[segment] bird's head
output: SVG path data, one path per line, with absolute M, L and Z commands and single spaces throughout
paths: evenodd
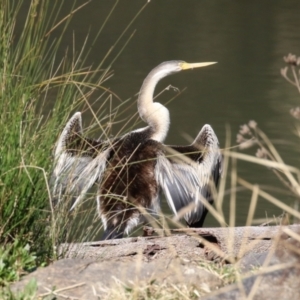
M 155 68 L 151 71 L 148 78 L 152 78 L 156 80 L 157 81 L 171 74 L 179 72 L 179 71 L 191 69 L 208 66 L 216 63 L 217 62 L 212 62 L 192 63 L 188 63 L 184 61 L 177 60 L 173 60 L 171 61 L 167 61 L 162 63 Z

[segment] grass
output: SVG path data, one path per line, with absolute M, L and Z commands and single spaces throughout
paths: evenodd
M 91 1 L 87 1 L 79 7 L 74 0 L 70 13 L 65 16 L 61 15 L 62 2 L 49 0 L 31 0 L 27 8 L 22 0 L 2 0 L 0 12 L 0 98 L 0 124 L 1 128 L 0 153 L 1 170 L 0 179 L 0 272 L 1 276 L 0 287 L 19 279 L 21 275 L 34 268 L 50 262 L 56 259 L 56 245 L 64 232 L 63 227 L 67 220 L 53 214 L 48 177 L 53 164 L 52 150 L 59 133 L 74 110 L 85 110 L 90 107 L 87 101 L 91 98 L 101 103 L 101 107 L 111 100 L 111 93 L 102 84 L 112 75 L 108 68 L 103 67 L 105 60 L 92 67 L 85 64 L 89 49 L 87 45 L 88 35 L 81 50 L 77 53 L 71 51 L 58 60 L 57 54 L 66 29 L 71 19 L 77 11 Z M 51 35 L 59 26 L 62 34 L 55 38 Z M 26 10 L 26 17 L 22 25 L 19 15 Z M 15 32 L 17 23 L 22 32 Z M 102 113 L 104 119 L 103 126 L 109 122 Z M 45 108 L 52 107 L 48 114 Z
M 24 288 L 23 291 L 16 293 L 11 291 L 9 287 L 5 287 L 0 291 L 0 295 L 1 299 L 10 300 L 30 300 L 37 299 L 36 294 L 37 296 L 37 284 L 36 280 L 32 279 Z
M 2 0 L 0 12 L 0 96 L 0 124 L 1 128 L 0 155 L 1 168 L 0 185 L 0 287 L 4 287 L 1 297 L 7 299 L 34 299 L 37 286 L 35 282 L 30 282 L 21 294 L 15 295 L 9 291 L 8 284 L 18 280 L 25 274 L 56 259 L 56 246 L 61 238 L 72 236 L 81 241 L 90 240 L 99 233 L 99 221 L 95 218 L 94 209 L 84 207 L 71 217 L 66 212 L 55 216 L 52 205 L 48 179 L 53 164 L 51 151 L 59 133 L 74 110 L 89 110 L 106 136 L 117 113 L 121 117 L 123 105 L 105 115 L 94 111 L 89 103 L 89 99 L 97 99 L 101 110 L 106 104 L 110 105 L 112 94 L 102 85 L 111 75 L 110 68 L 103 68 L 104 60 L 92 68 L 84 64 L 89 51 L 87 47 L 88 37 L 79 53 L 68 54 L 59 60 L 56 55 L 65 31 L 72 17 L 83 6 L 76 6 L 76 1 L 69 15 L 60 17 L 61 3 L 48 0 L 31 0 L 21 34 L 16 35 L 15 29 L 21 9 L 25 10 L 22 0 Z M 286 165 L 265 133 L 252 121 L 242 127 L 238 137 L 241 147 L 258 145 L 257 157 L 230 150 L 230 138 L 228 137 L 224 152 L 224 175 L 221 181 L 215 207 L 205 204 L 220 224 L 234 226 L 235 210 L 235 190 L 239 186 L 252 190 L 252 196 L 246 225 L 251 225 L 254 221 L 254 215 L 259 197 L 263 197 L 286 212 L 296 220 L 300 220 L 300 213 L 265 191 L 239 177 L 234 162 L 239 159 L 269 167 L 286 189 L 299 201 L 300 191 L 300 169 Z M 108 299 L 120 295 L 117 299 L 196 299 L 204 293 L 209 292 L 209 287 L 203 287 L 203 290 L 196 290 L 192 287 L 165 285 L 152 281 L 141 287 L 136 286 L 130 287 L 118 281 L 116 289 L 107 291 Z M 285 59 L 288 66 L 282 70 L 282 76 L 300 91 L 298 71 L 300 58 L 288 55 Z M 219 276 L 226 285 L 238 280 L 237 271 L 229 266 L 219 267 L 205 263 L 202 267 Z M 226 221 L 223 211 L 223 200 L 230 179 L 230 217 Z M 81 223 L 77 227 L 88 226 L 84 236 L 78 236 L 70 229 L 79 219 Z M 154 225 L 164 227 L 168 231 L 168 222 L 180 226 L 176 219 L 170 221 L 162 216 Z M 62 29 L 62 35 L 54 39 L 51 34 L 59 25 Z M 53 109 L 48 113 L 44 113 L 49 101 L 53 101 Z M 299 119 L 299 107 L 291 111 L 292 116 Z M 288 71 L 293 75 L 288 78 Z M 120 37 L 128 30 L 128 26 Z
M 154 280 L 147 284 L 141 285 L 137 285 L 129 286 L 121 282 L 116 280 L 115 288 L 104 290 L 105 295 L 103 299 L 128 299 L 132 300 L 141 299 L 163 299 L 167 300 L 178 299 L 199 299 L 199 296 L 206 294 L 205 291 L 205 286 L 203 286 L 203 290 L 199 291 L 196 287 L 189 286 L 182 284 L 170 284 L 158 282 Z
M 22 275 L 35 269 L 36 265 L 36 256 L 30 249 L 29 243 L 24 246 L 16 239 L 13 244 L 8 244 L 4 246 L 0 250 L 0 285 L 4 285 L 6 281 L 11 282 L 19 280 Z

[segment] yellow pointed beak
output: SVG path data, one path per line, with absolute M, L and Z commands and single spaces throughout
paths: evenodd
M 183 62 L 180 66 L 182 69 L 183 70 L 191 69 L 196 68 L 208 66 L 214 64 L 218 63 L 216 62 L 210 62 L 196 63 L 192 63 Z

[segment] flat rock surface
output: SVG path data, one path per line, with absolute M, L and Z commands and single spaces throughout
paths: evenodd
M 206 300 L 239 300 L 248 299 L 267 300 L 271 299 L 290 300 L 300 300 L 300 265 L 294 266 L 290 264 L 281 264 L 283 265 L 278 265 L 274 268 L 269 268 L 270 271 L 259 275 L 255 275 L 245 278 L 239 283 L 228 286 L 211 295 L 204 298 Z
M 15 284 L 13 288 L 14 291 L 22 290 L 23 286 L 29 282 L 32 277 L 38 279 L 38 294 L 45 297 L 52 289 L 57 299 L 65 299 L 66 297 L 72 299 L 98 299 L 103 296 L 107 295 L 108 289 L 113 288 L 121 283 L 124 287 L 129 287 L 136 284 L 140 285 L 145 284 L 149 284 L 154 280 L 158 283 L 193 286 L 201 288 L 204 284 L 211 287 L 215 287 L 222 284 L 222 280 L 217 276 L 212 273 L 205 270 L 195 263 L 179 261 L 178 259 L 160 259 L 147 263 L 143 263 L 137 256 L 136 259 L 130 261 L 106 262 L 89 259 L 63 259 L 46 268 L 38 270 L 27 276 L 22 281 Z
M 42 296 L 53 295 L 58 299 L 97 299 L 105 297 L 116 285 L 125 289 L 138 284 L 138 286 L 147 285 L 155 282 L 161 285 L 165 284 L 175 287 L 184 286 L 209 292 L 215 290 L 224 285 L 222 278 L 213 268 L 203 268 L 203 260 L 208 264 L 207 260 L 229 262 L 233 263 L 232 259 L 239 259 L 237 267 L 242 269 L 246 272 L 262 266 L 266 266 L 272 269 L 262 275 L 247 276 L 239 285 L 226 286 L 225 290 L 220 289 L 217 294 L 211 294 L 210 299 L 242 299 L 251 292 L 259 277 L 259 287 L 268 288 L 276 292 L 271 298 L 252 298 L 256 299 L 299 299 L 300 274 L 298 265 L 300 260 L 298 256 L 290 255 L 288 247 L 291 237 L 286 234 L 295 235 L 300 231 L 299 225 L 292 226 L 220 228 L 178 230 L 174 231 L 175 235 L 165 237 L 157 236 L 130 238 L 106 241 L 77 244 L 62 244 L 59 250 L 66 257 L 45 268 L 40 268 L 36 271 L 24 277 L 22 281 L 15 283 L 12 287 L 12 291 L 18 291 L 23 289 L 30 279 L 36 278 L 38 286 L 38 295 Z M 257 289 L 257 295 L 263 297 L 263 289 Z M 285 294 L 278 298 L 276 294 L 285 290 Z M 297 244 L 294 248 L 299 249 Z
M 222 256 L 226 258 L 239 259 L 250 253 L 263 253 L 269 250 L 273 242 L 274 237 L 285 230 L 290 230 L 294 232 L 300 232 L 300 225 L 293 225 L 289 226 L 244 227 L 224 228 L 210 228 L 192 229 L 194 228 L 172 230 L 173 236 L 165 236 L 136 237 L 105 241 L 84 243 L 78 243 L 64 244 L 60 246 L 60 252 L 64 253 L 64 257 L 96 258 L 99 260 L 122 260 L 135 255 L 140 251 L 146 261 L 150 255 L 152 260 L 173 255 L 177 255 L 183 258 L 192 260 L 196 257 L 200 257 L 204 259 L 214 260 L 217 256 Z
M 225 299 L 232 300 L 250 299 L 261 300 L 277 299 L 284 300 L 300 300 L 300 235 L 295 235 L 292 233 L 293 238 L 286 235 L 281 235 L 276 247 L 265 253 L 249 255 L 249 254 L 240 261 L 241 268 L 250 270 L 251 265 L 257 268 L 253 275 L 247 276 L 237 283 L 225 287 L 215 292 L 204 298 L 206 300 L 221 300 Z

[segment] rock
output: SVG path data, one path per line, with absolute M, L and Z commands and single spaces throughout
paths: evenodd
M 176 297 L 180 299 L 184 289 L 194 294 L 185 293 L 185 298 L 189 298 L 216 290 L 224 285 L 223 275 L 219 273 L 217 268 L 206 260 L 212 260 L 232 264 L 240 259 L 237 266 L 245 272 L 260 268 L 255 274 L 245 275 L 239 284 L 234 284 L 218 290 L 205 299 L 244 299 L 246 295 L 254 293 L 254 299 L 300 299 L 300 287 L 299 246 L 296 239 L 290 238 L 296 236 L 300 229 L 299 225 L 291 226 L 219 228 L 209 228 L 178 230 L 173 230 L 174 235 L 165 237 L 157 236 L 137 237 L 97 242 L 72 244 L 62 244 L 58 250 L 66 257 L 45 268 L 40 268 L 12 286 L 12 291 L 20 291 L 33 278 L 37 279 L 39 297 L 52 294 L 58 299 L 100 299 L 115 299 L 114 291 L 129 292 L 137 287 L 143 289 L 146 297 L 150 293 L 151 297 L 155 299 L 154 293 L 159 289 L 159 298 L 168 289 L 179 292 Z M 127 299 L 127 295 L 118 299 Z M 168 299 L 176 298 L 168 295 Z M 235 275 L 234 271 L 229 276 Z
M 299 269 L 289 266 L 283 266 L 281 270 L 272 271 L 268 273 L 260 275 L 255 275 L 243 279 L 240 284 L 234 284 L 221 289 L 212 295 L 203 298 L 203 300 L 239 300 L 248 299 L 250 293 L 253 295 L 249 299 L 266 300 L 272 299 L 289 300 L 300 300 L 300 274 Z
M 33 273 L 27 276 L 20 282 L 16 283 L 13 287 L 14 291 L 22 290 L 23 286 L 27 284 L 31 278 L 36 278 L 38 283 L 38 293 L 40 297 L 47 294 L 52 290 L 55 292 L 56 299 L 65 299 L 65 297 L 85 299 L 99 299 L 99 297 L 105 297 L 110 290 L 115 288 L 116 284 L 120 290 L 120 283 L 124 288 L 129 288 L 133 286 L 145 286 L 149 285 L 154 281 L 159 284 L 172 285 L 182 285 L 201 289 L 204 284 L 210 287 L 221 286 L 222 280 L 217 276 L 199 267 L 195 264 L 189 262 L 188 264 L 175 258 L 169 260 L 161 258 L 147 263 L 143 263 L 142 258 L 137 256 L 134 260 L 126 261 L 98 261 L 94 259 L 62 259 L 45 268 L 41 268 Z
M 122 257 L 133 256 L 137 254 L 137 250 L 146 251 L 147 247 L 153 247 L 154 244 L 161 249 L 156 251 L 156 256 L 151 258 L 169 257 L 170 253 L 175 253 L 179 256 L 188 259 L 192 259 L 196 255 L 201 258 L 214 260 L 218 257 L 222 257 L 234 261 L 243 257 L 248 254 L 267 252 L 271 247 L 273 242 L 273 238 L 285 228 L 294 232 L 300 231 L 300 225 L 292 225 L 290 226 L 248 227 L 220 228 L 204 228 L 196 229 L 192 228 L 178 229 L 171 230 L 174 235 L 165 237 L 163 236 L 138 237 L 126 238 L 118 240 L 113 240 L 97 242 L 79 243 L 62 244 L 59 249 L 60 253 L 64 253 L 64 257 L 73 257 L 90 258 L 94 257 L 108 259 L 122 259 Z M 162 230 L 156 230 L 160 235 Z
M 219 300 L 228 299 L 232 300 L 253 299 L 262 300 L 267 299 L 294 300 L 300 299 L 300 243 L 299 234 L 290 233 L 296 238 L 289 237 L 287 234 L 279 235 L 278 238 L 273 242 L 275 247 L 267 253 L 256 255 L 249 255 L 241 260 L 241 265 L 249 269 L 251 264 L 257 267 L 259 266 L 262 268 L 255 272 L 255 274 L 242 279 L 241 282 L 228 286 L 204 298 L 206 300 Z

